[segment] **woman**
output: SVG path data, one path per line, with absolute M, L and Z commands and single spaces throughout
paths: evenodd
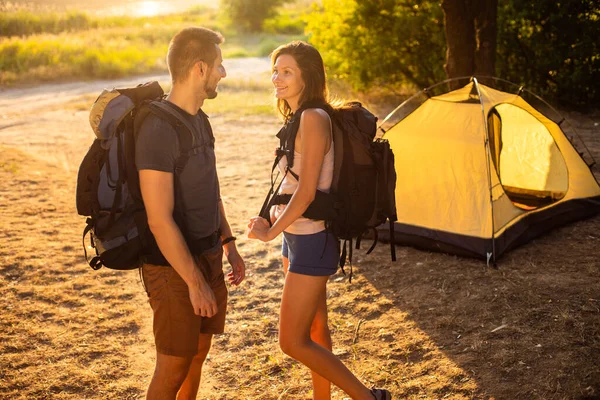
M 334 145 L 332 139 L 332 124 L 327 109 L 331 110 L 327 100 L 327 89 L 323 61 L 317 50 L 305 42 L 297 41 L 278 47 L 272 54 L 272 78 L 279 111 L 287 123 L 294 117 L 294 113 L 302 107 L 298 129 L 294 145 L 293 165 L 286 174 L 287 158 L 282 158 L 278 166 L 285 175 L 281 187 L 280 193 L 292 195 L 288 204 L 276 206 L 271 210 L 272 227 L 263 217 L 253 217 L 249 224 L 249 237 L 267 242 L 284 232 L 282 251 L 285 279 L 281 306 L 279 340 L 282 351 L 310 368 L 312 373 L 314 399 L 330 399 L 330 382 L 334 383 L 354 399 L 367 400 L 388 400 L 392 398 L 388 391 L 380 389 L 370 390 L 355 377 L 331 351 L 331 340 L 327 322 L 326 287 L 329 276 L 336 272 L 339 259 L 339 245 L 337 239 L 325 229 L 324 221 L 316 221 L 301 217 L 314 199 L 317 190 L 328 192 L 332 182 Z M 303 177 L 297 180 L 293 175 Z M 309 104 L 315 108 L 305 108 Z

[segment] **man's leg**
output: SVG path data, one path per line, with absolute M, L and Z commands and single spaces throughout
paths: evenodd
M 142 274 L 145 286 L 148 293 L 153 314 L 153 329 L 157 354 L 155 371 L 147 393 L 147 400 L 175 400 L 178 392 L 186 378 L 195 353 L 197 352 L 201 323 L 200 317 L 194 315 L 189 298 L 189 291 L 187 285 L 176 271 L 169 267 L 158 266 L 145 264 L 142 268 Z
M 193 358 L 187 375 L 181 387 L 177 396 L 178 400 L 196 399 L 201 380 L 202 367 L 210 350 L 213 334 L 218 333 L 222 333 L 224 330 L 228 293 L 224 278 L 222 262 L 223 251 L 221 246 L 216 246 L 215 248 L 205 252 L 195 258 L 198 265 L 202 270 L 207 271 L 208 281 L 214 293 L 218 306 L 218 310 L 217 314 L 210 318 L 202 318 L 201 327 L 201 333 L 198 334 L 196 354 Z
M 177 400 L 194 400 L 196 399 L 201 379 L 202 366 L 206 359 L 211 346 L 212 334 L 200 334 L 198 346 L 198 354 L 194 356 L 185 379 L 177 395 Z
M 187 375 L 192 361 L 192 357 L 179 357 L 166 355 L 157 353 L 157 358 L 155 371 L 147 393 L 146 400 L 175 400 L 178 392 Z

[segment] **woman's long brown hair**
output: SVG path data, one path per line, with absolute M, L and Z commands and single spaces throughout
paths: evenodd
M 305 85 L 299 100 L 299 107 L 308 102 L 317 102 L 329 104 L 328 93 L 325 70 L 323 60 L 318 50 L 311 45 L 303 41 L 295 41 L 280 46 L 271 53 L 272 66 L 274 66 L 278 57 L 285 54 L 290 55 L 294 58 L 301 72 L 301 76 Z M 277 109 L 286 122 L 292 117 L 292 111 L 286 100 L 281 99 L 277 99 Z

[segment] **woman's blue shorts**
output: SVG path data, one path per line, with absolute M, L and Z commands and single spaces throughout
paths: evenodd
M 314 234 L 297 235 L 284 232 L 282 244 L 282 256 L 289 259 L 289 271 L 300 274 L 315 276 L 328 276 L 336 273 L 340 256 L 339 240 L 331 232 L 322 231 Z

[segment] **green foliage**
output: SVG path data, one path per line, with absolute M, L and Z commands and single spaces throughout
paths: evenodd
M 165 59 L 168 44 L 173 35 L 184 26 L 191 24 L 201 25 L 220 30 L 213 20 L 215 14 L 187 14 L 163 16 L 159 18 L 132 18 L 126 27 L 112 27 L 112 18 L 96 18 L 97 27 L 90 29 L 73 32 L 31 34 L 21 37 L 0 38 L 0 85 L 10 85 L 21 82 L 27 83 L 73 79 L 103 78 L 107 79 L 125 76 L 167 71 Z M 226 41 L 222 46 L 224 58 L 268 55 L 275 47 L 298 37 L 287 35 L 239 34 L 226 35 Z
M 309 17 L 307 31 L 311 36 L 310 40 L 322 52 L 327 66 L 335 76 L 346 80 L 356 89 L 385 87 L 394 90 L 408 83 L 423 88 L 447 77 L 443 70 L 446 44 L 443 28 L 443 12 L 438 2 L 430 1 L 415 2 L 406 0 L 323 0 L 323 4 Z M 600 103 L 600 6 L 596 0 L 564 0 L 559 2 L 511 0 L 500 3 L 498 13 L 497 76 L 523 85 L 552 101 L 572 106 Z
M 321 8 L 317 9 L 308 18 L 307 32 L 311 35 L 310 40 L 322 53 L 326 64 L 336 77 L 344 79 L 351 83 L 354 88 L 361 90 L 380 86 L 390 89 L 398 89 L 407 84 L 424 87 L 444 77 L 443 65 L 444 61 L 445 39 L 443 31 L 443 15 L 439 2 L 426 0 L 417 4 L 413 1 L 403 0 L 323 0 Z
M 535 92 L 567 106 L 581 106 L 600 103 L 600 4 L 595 0 L 564 0 L 559 3 L 542 1 L 511 0 L 507 2 L 500 2 L 498 29 L 498 46 L 497 69 L 499 76 L 524 85 Z
M 306 25 L 305 14 L 302 9 L 296 8 L 281 8 L 277 15 L 276 15 L 267 19 L 263 22 L 263 30 L 265 33 L 278 34 L 287 34 L 298 35 L 303 34 Z
M 217 28 L 214 23 L 216 12 L 205 7 L 197 6 L 185 13 L 168 15 L 162 15 L 150 17 L 133 17 L 123 16 L 97 17 L 81 12 L 58 13 L 54 12 L 36 12 L 25 10 L 8 11 L 0 13 L 0 37 L 27 36 L 45 33 L 57 34 L 68 32 L 72 33 L 94 29 L 129 28 L 133 27 L 142 28 L 149 25 L 200 24 L 213 29 Z
M 90 28 L 90 21 L 85 14 L 79 13 L 73 13 L 60 15 L 55 13 L 50 13 L 41 15 L 26 11 L 16 11 L 18 12 L 0 13 L 0 36 L 6 37 L 15 36 L 22 36 L 30 34 L 49 32 L 53 33 L 57 33 L 69 30 L 75 30 L 82 27 Z M 70 25 L 73 21 L 77 21 L 74 25 Z
M 250 32 L 258 32 L 262 31 L 264 21 L 269 18 L 275 16 L 277 7 L 283 4 L 286 0 L 221 0 L 221 5 L 230 19 L 232 25 L 239 29 Z
M 23 36 L 45 33 L 52 33 L 56 34 L 64 32 L 73 32 L 97 28 L 101 25 L 120 26 L 126 26 L 132 20 L 129 18 L 108 18 L 101 20 L 92 17 L 87 14 L 80 12 L 58 13 L 54 12 L 42 13 L 36 13 L 24 10 L 19 10 L 11 12 L 5 12 L 0 14 L 0 37 Z
M 277 47 L 293 40 L 306 39 L 303 35 L 276 35 L 261 33 L 256 34 L 238 34 L 226 37 L 226 41 L 223 46 L 224 58 L 240 57 L 266 57 Z
M 136 35 L 129 29 L 123 29 L 104 31 L 91 31 L 74 36 L 66 34 L 54 35 L 37 35 L 22 39 L 13 38 L 0 41 L 0 83 L 5 84 L 20 80 L 52 80 L 63 77 L 76 78 L 114 78 L 130 74 L 141 74 L 163 69 L 165 68 L 164 56 L 166 52 L 169 38 L 177 31 L 155 27 Z

